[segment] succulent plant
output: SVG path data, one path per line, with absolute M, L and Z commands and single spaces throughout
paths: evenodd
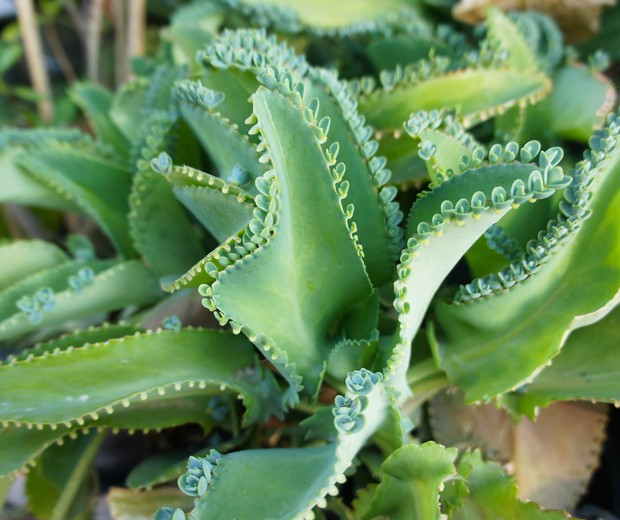
M 618 208 L 620 116 L 611 111 L 613 91 L 604 78 L 570 63 L 550 38 L 545 48 L 537 31 L 555 31 L 546 20 L 527 33 L 522 19 L 491 12 L 485 36 L 476 47 L 429 25 L 407 0 L 393 0 L 391 15 L 372 2 L 327 19 L 319 8 L 282 0 L 273 8 L 254 2 L 194 3 L 178 11 L 167 32 L 176 63 L 163 63 L 112 94 L 94 85 L 78 84 L 73 93 L 88 117 L 97 138 L 71 130 L 4 130 L 0 135 L 4 189 L 0 200 L 82 214 L 99 226 L 96 244 L 74 235 L 65 248 L 37 239 L 0 243 L 0 260 L 10 268 L 0 274 L 0 339 L 11 354 L 0 367 L 0 473 L 9 479 L 27 465 L 38 464 L 27 479 L 39 515 L 66 519 L 85 490 L 84 477 L 105 432 L 160 430 L 190 423 L 201 425 L 205 437 L 193 456 L 149 460 L 129 474 L 128 485 L 138 489 L 176 480 L 190 501 L 155 492 L 134 502 L 157 519 L 305 518 L 326 507 L 339 518 L 498 518 L 566 518 L 565 513 L 520 500 L 515 482 L 477 449 L 461 451 L 425 440 L 421 406 L 430 399 L 437 439 L 476 445 L 494 457 L 484 434 L 466 435 L 451 409 L 468 418 L 474 407 L 442 401 L 440 392 L 456 384 L 469 404 L 496 401 L 512 418 L 535 417 L 541 407 L 566 400 L 620 401 L 614 343 L 620 282 Z M 369 56 L 369 75 L 347 80 L 297 53 L 285 39 L 308 51 L 338 41 Z M 51 506 L 40 500 L 46 466 L 75 443 Z M 582 140 L 597 126 L 579 163 L 566 156 L 559 139 Z M 564 123 L 555 104 L 580 84 L 601 86 L 566 107 Z M 430 56 L 381 65 L 381 55 L 397 61 L 413 47 L 430 50 Z M 215 35 L 220 25 L 264 25 L 281 38 L 260 28 L 226 29 Z M 572 496 L 552 507 L 573 507 Z M 534 488 L 532 494 L 546 507 L 545 496 Z M 120 509 L 127 497 L 111 494 Z M 534 135 L 541 124 L 550 131 Z

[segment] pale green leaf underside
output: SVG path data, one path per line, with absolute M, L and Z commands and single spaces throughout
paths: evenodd
M 400 279 L 395 283 L 396 299 L 394 303 L 399 315 L 399 328 L 393 339 L 394 346 L 392 356 L 388 361 L 389 374 L 404 399 L 409 393 L 405 373 L 409 364 L 411 343 L 417 333 L 431 301 L 442 282 L 459 260 L 488 228 L 499 221 L 512 207 L 509 203 L 499 207 L 492 203 L 492 192 L 495 187 L 504 187 L 508 193 L 514 180 L 527 180 L 534 167 L 529 164 L 510 163 L 493 165 L 466 171 L 447 180 L 418 199 L 412 207 L 408 224 L 408 235 L 415 238 L 418 244 L 404 250 L 398 270 Z M 459 199 L 472 200 L 472 207 L 477 192 L 483 193 L 487 200 L 478 212 L 470 211 L 467 216 L 449 215 L 442 212 L 442 204 L 448 201 L 454 208 Z M 433 219 L 441 216 L 442 225 L 432 231 Z M 420 234 L 419 225 L 427 227 L 428 232 Z
M 459 175 L 455 176 L 435 187 L 427 194 L 415 202 L 411 209 L 407 225 L 407 235 L 411 236 L 416 232 L 418 225 L 422 222 L 430 223 L 435 214 L 441 213 L 441 203 L 448 200 L 454 205 L 462 198 L 470 200 L 477 191 L 484 193 L 486 199 L 490 201 L 494 187 L 502 187 L 509 193 L 514 181 L 518 179 L 522 180 L 526 183 L 532 171 L 536 168 L 534 164 L 510 163 L 506 164 L 488 165 L 476 169 L 468 170 Z

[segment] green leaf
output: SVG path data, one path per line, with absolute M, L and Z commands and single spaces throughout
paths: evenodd
M 214 97 L 218 94 L 203 87 L 200 83 L 186 82 L 177 86 L 177 94 L 180 98 L 180 110 L 182 116 L 193 130 L 203 148 L 212 159 L 222 179 L 227 180 L 235 168 L 239 168 L 248 173 L 252 181 L 259 177 L 265 172 L 265 168 L 258 160 L 259 155 L 245 134 L 241 134 L 238 127 L 222 116 L 216 109 L 218 105 L 210 106 L 201 100 L 210 95 Z M 199 94 L 202 98 L 196 98 Z
M 558 70 L 552 77 L 554 88 L 547 101 L 549 108 L 549 125 L 554 134 L 562 138 L 583 142 L 587 142 L 594 130 L 603 126 L 607 115 L 615 108 L 617 99 L 616 91 L 611 81 L 601 74 L 596 74 L 581 65 L 569 65 Z M 574 94 L 579 91 L 579 95 Z
M 349 184 L 347 201 L 361 210 L 354 214 L 354 220 L 357 226 L 358 239 L 364 251 L 364 262 L 370 278 L 375 286 L 379 286 L 391 280 L 393 276 L 393 261 L 402 246 L 402 232 L 398 226 L 402 217 L 398 204 L 393 200 L 395 193 L 391 188 L 382 189 L 389 180 L 389 172 L 385 167 L 385 159 L 376 155 L 378 143 L 371 139 L 372 131 L 364 122 L 356 108 L 354 98 L 347 85 L 338 79 L 336 73 L 321 69 L 310 69 L 309 75 L 304 94 L 305 99 L 318 99 L 319 106 L 317 119 L 329 117 L 328 139 L 339 144 L 337 160 L 342 161 L 346 166 L 344 178 Z
M 22 204 L 67 211 L 77 211 L 77 205 L 46 185 L 32 178 L 18 163 L 18 158 L 31 150 L 52 142 L 59 141 L 75 142 L 84 140 L 84 135 L 75 130 L 55 129 L 39 129 L 35 130 L 3 130 L 0 134 L 0 169 L 2 173 L 2 190 L 0 190 L 0 202 Z
M 93 326 L 65 334 L 51 340 L 36 344 L 35 346 L 24 350 L 7 358 L 8 363 L 13 360 L 21 361 L 25 360 L 30 356 L 36 357 L 44 355 L 46 353 L 50 354 L 56 350 L 66 350 L 72 347 L 78 347 L 86 344 L 103 342 L 115 338 L 119 338 L 137 333 L 143 330 L 126 325 L 118 324 L 105 324 L 97 327 Z
M 532 49 L 515 23 L 499 9 L 491 8 L 487 14 L 487 24 L 489 37 L 492 41 L 497 42 L 502 49 L 508 52 L 507 64 L 519 70 L 527 70 L 534 71 L 538 69 L 537 58 Z
M 129 142 L 110 117 L 110 111 L 112 106 L 113 98 L 112 93 L 98 85 L 90 83 L 77 83 L 72 86 L 71 93 L 72 98 L 75 102 L 85 113 L 89 122 L 98 138 L 113 148 L 123 158 L 127 157 L 129 153 Z
M 129 305 L 142 305 L 157 300 L 161 294 L 156 279 L 141 263 L 134 261 L 115 263 L 108 261 L 69 261 L 58 266 L 32 275 L 11 286 L 0 294 L 0 339 L 15 337 L 48 326 L 59 326 L 68 320 L 81 319 L 103 312 L 119 309 Z
M 391 405 L 390 398 L 383 384 L 380 375 L 367 372 L 357 381 L 364 380 L 363 389 L 358 393 L 351 391 L 351 377 L 362 376 L 360 371 L 347 378 L 347 397 L 353 401 L 363 398 L 358 414 L 349 415 L 356 423 L 356 428 L 346 431 L 340 429 L 336 442 L 318 447 L 239 451 L 225 455 L 218 459 L 205 493 L 196 499 L 196 506 L 188 518 L 192 520 L 231 518 L 277 518 L 281 519 L 304 518 L 315 506 L 326 507 L 325 496 L 337 494 L 336 484 L 345 481 L 345 472 L 351 465 L 353 459 L 369 438 L 389 420 L 388 415 Z M 334 409 L 334 415 L 341 416 L 337 405 Z M 345 410 L 340 410 L 347 416 L 347 403 L 343 400 Z M 237 500 L 229 500 L 233 493 Z
M 360 97 L 360 110 L 367 118 L 369 123 L 379 131 L 386 132 L 398 129 L 411 113 L 421 110 L 430 110 L 444 108 L 456 109 L 466 127 L 487 119 L 514 105 L 523 105 L 538 101 L 550 91 L 551 83 L 545 75 L 538 73 L 528 73 L 511 69 L 485 69 L 481 68 L 460 70 L 424 79 L 414 79 L 398 84 L 392 89 L 380 89 Z
M 148 78 L 137 78 L 122 85 L 118 91 L 114 94 L 109 111 L 109 116 L 113 123 L 128 141 L 133 145 L 138 137 L 140 128 L 143 124 L 144 120 L 144 107 L 146 94 L 148 87 Z
M 620 309 L 615 309 L 604 318 L 595 324 L 572 331 L 561 351 L 553 360 L 552 364 L 542 370 L 531 383 L 515 394 L 510 394 L 502 398 L 503 404 L 519 414 L 534 416 L 537 408 L 546 406 L 556 401 L 579 399 L 607 402 L 620 402 L 620 387 L 617 376 L 620 370 L 620 360 L 617 355 L 617 347 L 620 343 Z
M 476 401 L 516 388 L 534 379 L 536 374 L 559 353 L 571 330 L 594 323 L 604 317 L 617 303 L 620 284 L 620 265 L 616 260 L 620 254 L 620 230 L 618 226 L 620 202 L 620 148 L 617 144 L 620 130 L 616 116 L 610 118 L 609 128 L 595 135 L 590 141 L 597 151 L 586 153 L 587 159 L 577 165 L 572 185 L 566 190 L 560 213 L 528 248 L 521 261 L 500 272 L 503 281 L 497 276 L 475 281 L 459 291 L 460 304 L 439 303 L 436 308 L 436 318 L 441 330 L 433 343 L 434 353 L 441 368 L 446 371 L 450 379 L 465 390 L 468 401 Z M 602 151 L 599 142 L 604 135 L 607 140 L 606 151 Z M 493 377 L 480 377 L 481 373 L 493 373 Z
M 151 169 L 150 160 L 166 149 L 171 139 L 171 129 L 175 120 L 161 111 L 152 111 L 141 126 L 139 136 L 134 145 L 136 159 L 135 168 L 129 199 L 130 211 L 128 217 L 130 233 L 134 241 L 135 247 L 158 276 L 177 275 L 184 272 L 204 254 L 200 238 L 187 214 L 180 203 L 176 200 L 168 183 L 156 172 Z
M 4 42 L 0 51 L 0 76 L 4 75 L 10 68 L 18 62 L 21 57 L 23 53 L 22 46 L 18 43 L 8 43 Z
M 0 265 L 4 266 L 0 272 L 0 291 L 3 290 L 20 279 L 40 271 L 54 267 L 67 260 L 67 255 L 59 248 L 53 244 L 42 240 L 20 240 L 6 243 L 0 243 Z
M 80 518 L 89 513 L 92 505 L 90 494 L 92 492 L 88 477 L 93 468 L 94 459 L 104 438 L 103 434 L 91 433 L 77 439 L 73 442 L 60 445 L 54 445 L 46 449 L 38 460 L 35 467 L 28 473 L 26 481 L 26 491 L 30 508 L 38 517 L 54 520 L 68 520 Z
M 170 24 L 165 33 L 164 37 L 173 43 L 173 54 L 176 63 L 183 64 L 196 67 L 195 58 L 198 52 L 218 31 L 222 22 L 224 8 L 220 5 L 215 3 L 193 2 L 176 8 L 171 18 Z
M 320 131 L 315 120 L 307 120 L 295 104 L 302 102 L 262 88 L 254 96 L 254 108 L 261 134 L 265 140 L 273 169 L 268 177 L 263 177 L 263 207 L 256 198 L 257 206 L 269 209 L 263 221 L 253 220 L 248 227 L 261 245 L 252 253 L 221 272 L 212 287 L 214 305 L 241 326 L 246 334 L 290 377 L 291 364 L 295 363 L 295 373 L 302 376 L 307 392 L 313 395 L 318 388 L 331 345 L 326 337 L 330 327 L 356 302 L 370 294 L 371 288 L 343 208 L 344 192 L 338 193 L 338 185 L 332 177 L 332 170 L 315 132 Z M 270 306 L 257 306 L 255 300 L 246 297 L 248 291 L 270 300 Z M 320 260 L 315 254 L 321 250 Z
M 12 478 L 15 472 L 23 467 L 41 453 L 49 446 L 53 444 L 67 433 L 59 430 L 46 429 L 40 430 L 28 430 L 24 428 L 19 428 L 13 425 L 5 425 L 0 428 L 0 471 L 0 475 L 3 479 Z
M 363 513 L 362 519 L 385 517 L 396 520 L 440 520 L 440 515 L 438 495 L 446 480 L 455 475 L 456 471 L 454 461 L 457 455 L 456 448 L 447 449 L 440 445 L 430 441 L 420 445 L 407 445 L 393 452 L 381 466 L 382 481 L 376 488 L 369 509 Z
M 483 461 L 479 451 L 464 453 L 457 466 L 459 474 L 466 481 L 455 480 L 447 484 L 441 498 L 442 502 L 450 504 L 447 510 L 448 515 L 451 520 L 495 520 L 499 518 L 512 518 L 522 520 L 564 520 L 572 518 L 567 514 L 559 511 L 543 511 L 534 502 L 524 503 L 517 498 L 517 484 L 513 479 L 505 475 L 497 463 Z
M 270 4 L 296 12 L 303 24 L 325 30 L 330 30 L 371 21 L 391 11 L 402 11 L 417 8 L 417 3 L 411 0 L 386 0 L 380 4 L 369 2 L 360 3 L 355 0 L 343 0 L 337 3 L 333 3 L 328 0 L 317 0 L 312 3 L 300 3 L 293 0 L 273 0 Z M 243 0 L 249 6 L 259 4 L 259 0 Z
M 336 445 L 330 444 L 319 448 L 298 448 L 242 451 L 229 454 L 223 457 L 217 468 L 217 479 L 214 485 L 198 503 L 189 518 L 193 520 L 202 520 L 210 518 L 293 518 L 296 512 L 310 509 L 309 506 L 327 485 L 333 472 L 336 459 Z M 235 500 L 231 500 L 229 493 L 234 490 Z
M 208 387 L 228 387 L 242 395 L 246 408 L 245 422 L 250 423 L 278 412 L 277 402 L 269 402 L 277 392 L 272 379 L 255 366 L 253 350 L 244 338 L 227 333 L 205 329 L 183 329 L 178 332 L 167 331 L 141 334 L 83 346 L 0 366 L 0 392 L 3 398 L 0 408 L 0 420 L 11 423 L 52 425 L 61 423 L 83 425 L 85 420 L 91 418 L 96 422 L 100 414 L 104 426 L 112 421 L 134 402 L 145 400 L 148 409 L 149 393 L 152 398 L 164 397 L 170 389 L 174 392 L 166 398 L 174 398 L 176 392 L 198 395 L 208 393 L 200 391 Z M 40 398 L 34 403 L 30 397 L 36 392 Z M 165 371 L 151 369 L 158 366 L 166 366 Z M 89 373 L 99 375 L 95 381 L 90 377 Z
M 253 197 L 236 183 L 229 182 L 192 168 L 184 166 L 174 168 L 165 178 L 174 186 L 173 190 L 176 197 L 220 243 L 246 227 L 252 218 L 253 211 L 256 207 Z M 249 182 L 249 174 L 246 178 Z
M 118 162 L 104 149 L 95 146 L 77 147 L 68 143 L 55 143 L 20 156 L 17 163 L 22 166 L 36 179 L 50 186 L 96 222 L 110 239 L 122 255 L 131 256 L 134 250 L 128 231 L 126 216 L 129 211 L 128 196 L 131 180 L 129 171 L 124 164 Z
M 400 394 L 400 400 L 410 395 L 406 374 L 411 354 L 411 345 L 432 299 L 442 282 L 459 260 L 478 238 L 492 225 L 499 221 L 509 210 L 520 203 L 546 197 L 553 193 L 553 189 L 540 186 L 541 192 L 526 194 L 519 197 L 513 194 L 513 186 L 527 185 L 525 180 L 535 175 L 533 165 L 510 162 L 506 164 L 489 165 L 467 170 L 446 180 L 420 196 L 412 207 L 407 228 L 409 240 L 401 255 L 401 262 L 397 268 L 398 278 L 394 286 L 395 292 L 394 306 L 399 315 L 399 326 L 391 341 L 391 351 L 386 366 L 387 378 Z
M 381 34 L 380 37 L 375 37 L 366 47 L 366 52 L 377 70 L 381 70 L 386 69 L 390 70 L 399 66 L 403 66 L 427 59 L 429 55 L 432 51 L 440 55 L 454 56 L 454 50 L 449 44 L 429 31 L 429 34 L 403 34 L 389 35 Z

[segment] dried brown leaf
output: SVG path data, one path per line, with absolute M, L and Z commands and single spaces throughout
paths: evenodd
M 523 500 L 534 500 L 546 508 L 559 509 L 572 509 L 584 491 L 593 471 L 597 466 L 602 446 L 608 409 L 605 405 L 582 402 L 557 402 L 541 410 L 535 422 L 523 418 L 517 426 L 512 422 L 507 413 L 491 404 L 472 406 L 465 405 L 461 392 L 452 391 L 435 396 L 430 405 L 431 423 L 435 438 L 439 442 L 463 449 L 469 447 L 480 447 L 487 456 L 505 464 L 506 470 L 514 475 L 519 483 L 518 497 Z
M 600 19 L 603 8 L 614 5 L 615 0 L 462 0 L 453 7 L 453 15 L 456 19 L 469 23 L 478 23 L 484 20 L 486 16 L 486 12 L 489 7 L 495 7 L 505 11 L 512 10 L 535 10 L 553 17 L 565 34 L 568 41 L 575 42 L 587 39 L 597 32 L 600 26 Z

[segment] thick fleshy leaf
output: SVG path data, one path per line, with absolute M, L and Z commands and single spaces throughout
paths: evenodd
M 399 84 L 390 89 L 379 89 L 360 97 L 360 110 L 367 118 L 369 123 L 379 131 L 392 131 L 399 128 L 412 112 L 448 108 L 457 110 L 465 125 L 469 126 L 493 116 L 515 105 L 523 105 L 540 100 L 550 91 L 551 83 L 545 75 L 538 73 L 527 73 L 514 69 L 481 69 L 460 70 L 443 75 L 438 75 L 425 79 L 417 79 Z
M 109 111 L 109 115 L 114 124 L 129 142 L 133 145 L 139 136 L 139 130 L 143 123 L 145 98 L 148 87 L 148 78 L 136 78 L 122 85 L 118 91 L 114 95 Z
M 218 104 L 225 98 L 223 94 L 210 91 L 198 83 L 186 82 L 177 86 L 177 94 L 180 99 L 180 110 L 182 116 L 192 129 L 203 148 L 213 160 L 220 177 L 224 180 L 229 180 L 235 169 L 239 169 L 249 176 L 248 182 L 252 185 L 254 180 L 265 172 L 265 167 L 258 161 L 259 155 L 255 147 L 245 134 L 241 134 L 238 127 L 222 116 L 218 111 Z
M 128 197 L 131 182 L 129 170 L 123 163 L 119 162 L 104 148 L 96 146 L 75 146 L 65 142 L 49 145 L 20 156 L 17 163 L 23 167 L 36 179 L 54 189 L 96 222 L 106 234 L 122 255 L 132 256 L 134 249 L 128 232 L 126 216 L 129 210 Z
M 134 167 L 135 171 L 129 197 L 130 211 L 128 217 L 129 228 L 136 247 L 150 267 L 160 276 L 177 275 L 185 271 L 204 254 L 200 239 L 190 219 L 179 202 L 175 198 L 171 188 L 161 175 L 151 169 L 150 160 L 166 149 L 171 139 L 171 129 L 175 120 L 162 112 L 152 111 L 140 129 L 140 135 L 135 144 L 135 149 L 139 151 Z
M 352 204 L 356 208 L 365 208 L 353 215 L 357 228 L 358 239 L 364 250 L 364 261 L 370 278 L 375 286 L 380 286 L 393 278 L 393 261 L 402 246 L 402 232 L 398 226 L 402 217 L 398 204 L 393 199 L 395 193 L 392 188 L 382 189 L 389 180 L 389 172 L 385 167 L 385 159 L 376 155 L 378 144 L 371 138 L 372 132 L 361 117 L 356 107 L 355 100 L 346 84 L 338 79 L 335 73 L 320 69 L 310 69 L 304 93 L 305 100 L 318 99 L 318 119 L 328 117 L 330 122 L 328 135 L 330 140 L 338 143 L 338 160 L 343 162 L 346 166 L 344 178 L 349 184 L 347 202 Z
M 73 260 L 27 277 L 0 293 L 0 339 L 16 337 L 43 327 L 57 327 L 63 325 L 66 321 L 85 318 L 103 312 L 120 309 L 130 305 L 142 305 L 156 301 L 162 294 L 152 273 L 137 261 L 120 262 L 102 261 L 87 261 Z
M 0 190 L 0 202 L 28 205 L 65 211 L 76 211 L 77 207 L 75 203 L 67 199 L 51 187 L 35 179 L 17 163 L 17 158 L 25 152 L 56 141 L 76 142 L 85 140 L 85 135 L 78 131 L 57 128 L 55 129 L 18 130 L 4 130 L 0 132 L 0 171 L 2 171 L 2 190 Z
M 222 22 L 224 9 L 222 5 L 210 2 L 193 2 L 181 6 L 174 11 L 171 17 L 169 27 L 165 30 L 164 38 L 172 42 L 172 51 L 175 62 L 179 64 L 184 64 L 191 67 L 198 68 L 195 58 L 199 50 L 217 33 Z
M 518 28 L 508 17 L 499 10 L 492 8 L 487 12 L 487 28 L 490 39 L 498 43 L 501 48 L 508 52 L 508 56 L 507 63 L 514 68 L 521 70 L 537 70 L 538 66 L 535 54 Z
M 303 384 L 312 396 L 317 390 L 331 345 L 326 338 L 329 328 L 356 302 L 370 294 L 371 290 L 354 236 L 343 207 L 346 191 L 345 182 L 338 184 L 331 175 L 337 175 L 320 144 L 326 140 L 316 120 L 306 120 L 303 106 L 296 106 L 294 93 L 289 97 L 261 88 L 254 96 L 254 109 L 273 170 L 261 180 L 262 194 L 256 198 L 257 206 L 269 211 L 257 211 L 262 220 L 255 218 L 248 226 L 259 246 L 254 252 L 222 271 L 213 285 L 213 304 L 229 319 L 234 320 L 284 372 L 290 374 L 291 363 L 295 363 L 295 372 L 304 378 Z M 270 306 L 256 306 L 255 301 L 244 296 L 248 290 L 269 299 Z M 321 251 L 321 260 L 317 262 L 316 251 Z M 297 149 L 296 155 L 287 152 L 291 149 Z
M 541 510 L 535 502 L 521 502 L 517 497 L 517 484 L 512 478 L 505 475 L 498 463 L 483 462 L 480 452 L 475 451 L 463 454 L 457 466 L 458 472 L 462 479 L 456 479 L 446 484 L 446 488 L 441 497 L 445 512 L 451 520 L 496 520 L 503 517 L 524 520 L 565 520 L 571 518 L 566 512 L 551 510 Z
M 401 399 L 406 398 L 410 393 L 406 377 L 411 351 L 411 344 L 421 324 L 431 300 L 446 276 L 477 239 L 511 209 L 527 201 L 548 197 L 555 191 L 544 183 L 533 191 L 529 191 L 530 179 L 539 177 L 532 164 L 509 162 L 505 164 L 488 165 L 470 169 L 451 177 L 420 196 L 412 207 L 406 231 L 410 237 L 401 257 L 395 289 L 394 305 L 399 315 L 399 327 L 392 340 L 393 346 L 391 355 L 387 362 L 387 376 L 394 379 L 394 384 L 401 393 Z M 472 155 L 471 160 L 481 164 L 484 155 L 475 152 L 477 159 Z
M 244 519 L 257 518 L 291 519 L 305 517 L 315 506 L 324 507 L 326 495 L 338 493 L 335 484 L 346 480 L 344 473 L 350 466 L 353 459 L 366 442 L 389 419 L 390 399 L 379 374 L 364 372 L 350 373 L 346 383 L 349 390 L 346 395 L 348 400 L 339 395 L 333 412 L 335 424 L 346 424 L 339 428 L 336 441 L 319 447 L 240 451 L 225 455 L 218 459 L 212 473 L 212 479 L 206 490 L 196 501 L 196 506 L 188 518 L 195 520 L 230 518 Z M 238 500 L 230 500 L 231 492 Z
M 587 142 L 594 130 L 602 127 L 608 114 L 616 105 L 617 96 L 614 86 L 606 77 L 588 70 L 585 66 L 569 65 L 557 71 L 552 77 L 554 88 L 547 101 L 549 109 L 550 127 L 554 134 L 562 138 L 583 142 Z M 577 91 L 581 95 L 574 95 Z
M 92 419 L 96 422 L 100 414 L 104 425 L 115 420 L 115 408 L 119 415 L 134 402 L 145 401 L 148 416 L 149 395 L 156 399 L 174 399 L 176 395 L 204 395 L 206 388 L 223 386 L 241 394 L 247 409 L 245 421 L 250 423 L 278 412 L 278 404 L 272 400 L 277 393 L 272 377 L 256 366 L 252 347 L 245 339 L 225 332 L 202 329 L 183 329 L 178 332 L 168 331 L 140 334 L 76 348 L 70 348 L 6 365 L 0 366 L 1 382 L 0 420 L 6 423 L 52 425 L 61 423 L 83 425 L 85 421 Z M 34 404 L 30 396 L 41 388 L 46 390 Z M 166 366 L 166 371 L 152 370 L 157 366 Z M 96 381 L 90 377 L 89 373 L 100 374 Z M 104 420 L 104 414 L 111 416 Z
M 343 0 L 335 4 L 329 0 L 318 0 L 312 3 L 300 3 L 293 0 L 271 0 L 271 4 L 291 11 L 297 14 L 301 23 L 319 29 L 330 30 L 371 21 L 390 11 L 400 11 L 417 8 L 417 3 L 411 0 L 386 0 L 380 4 L 372 2 L 359 2 L 355 0 Z M 259 0 L 243 0 L 246 4 L 251 6 L 259 3 Z
M 240 172 L 238 175 L 244 178 L 243 189 L 231 179 L 227 181 L 187 166 L 173 167 L 165 177 L 172 185 L 175 196 L 221 244 L 234 234 L 245 228 L 253 217 L 253 211 L 256 207 L 254 198 L 249 194 L 251 177 Z
M 421 445 L 407 445 L 393 452 L 381 466 L 382 482 L 376 487 L 369 511 L 363 512 L 363 519 L 369 519 L 378 517 L 385 517 L 396 520 L 439 520 L 441 516 L 438 497 L 445 481 L 456 474 L 454 463 L 458 453 L 455 448 L 447 449 L 430 441 Z
M 577 399 L 607 402 L 620 402 L 620 386 L 618 378 L 620 371 L 620 357 L 617 352 L 620 347 L 620 309 L 615 309 L 600 321 L 592 325 L 572 331 L 565 345 L 550 366 L 544 368 L 531 384 L 525 387 L 518 393 L 509 394 L 502 398 L 503 405 L 519 414 L 523 414 L 534 417 L 537 407 L 545 406 L 556 401 Z
M 521 261 L 517 261 L 496 276 L 476 281 L 461 289 L 458 296 L 462 303 L 439 303 L 435 314 L 442 331 L 433 342 L 436 358 L 451 380 L 465 390 L 468 401 L 476 401 L 516 388 L 535 377 L 560 351 L 571 330 L 593 323 L 603 318 L 617 304 L 620 284 L 620 230 L 618 226 L 620 202 L 620 148 L 617 144 L 620 127 L 617 116 L 612 116 L 607 129 L 595 134 L 591 141 L 594 148 L 572 173 L 574 178 L 560 205 L 560 213 L 528 248 Z M 481 378 L 480 373 L 491 373 L 493 377 Z

